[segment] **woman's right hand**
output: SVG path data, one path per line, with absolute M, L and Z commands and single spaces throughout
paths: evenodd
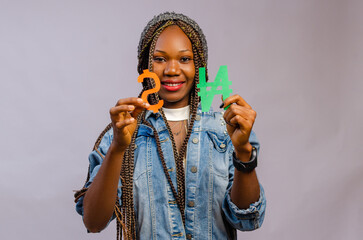
M 136 120 L 138 116 L 143 110 L 151 106 L 140 98 L 132 97 L 130 98 L 120 99 L 115 106 L 110 109 L 110 116 L 112 123 L 113 130 L 114 132 L 113 143 L 117 148 L 123 151 L 128 147 L 131 141 L 132 136 L 137 126 L 137 122 Z

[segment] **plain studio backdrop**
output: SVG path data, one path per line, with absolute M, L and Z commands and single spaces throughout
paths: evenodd
M 320 240 L 363 239 L 363 165 L 362 160 L 363 86 L 363 1 L 334 0 L 188 1 L 62 0 L 34 0 L 30 1 L 0 0 L 0 147 L 1 153 L 0 164 L 0 239 L 60 239 L 115 239 L 115 221 L 100 234 L 87 234 L 81 218 L 74 210 L 73 190 L 81 188 L 85 180 L 88 164 L 88 156 L 98 135 L 110 121 L 108 112 L 118 99 L 137 95 L 141 89 L 137 79 L 137 46 L 141 32 L 148 21 L 156 14 L 166 11 L 182 12 L 197 21 L 206 34 L 209 47 L 209 73 L 213 81 L 220 65 L 227 65 L 233 92 L 241 95 L 258 113 L 254 128 L 262 146 L 257 173 L 266 191 L 267 211 L 262 228 L 252 232 L 238 233 L 238 239 Z M 218 95 L 212 104 L 217 107 L 221 101 Z

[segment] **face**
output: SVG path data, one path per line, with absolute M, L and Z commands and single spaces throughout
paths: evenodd
M 178 26 L 173 25 L 168 27 L 162 32 L 157 40 L 152 60 L 153 71 L 157 74 L 161 82 L 161 87 L 159 93 L 160 98 L 164 100 L 164 108 L 178 108 L 187 106 L 189 102 L 189 95 L 193 85 L 195 73 L 195 68 L 193 58 L 192 44 L 188 37 L 185 34 Z

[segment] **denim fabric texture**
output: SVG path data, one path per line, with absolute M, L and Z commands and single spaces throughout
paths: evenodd
M 234 170 L 232 155 L 234 148 L 226 129 L 226 125 L 221 112 L 201 112 L 200 108 L 188 143 L 185 167 L 185 206 L 185 229 L 182 222 L 182 218 L 172 192 L 164 173 L 162 165 L 157 152 L 156 143 L 152 129 L 145 125 L 140 125 L 136 141 L 134 181 L 134 194 L 135 210 L 137 221 L 137 233 L 139 239 L 237 239 L 235 229 L 243 231 L 250 231 L 260 227 L 264 219 L 266 203 L 264 191 L 261 185 L 260 198 L 247 209 L 240 209 L 231 201 L 229 193 L 233 182 Z M 177 186 L 176 179 L 176 165 L 175 165 L 172 145 L 167 128 L 160 114 L 147 111 L 146 120 L 150 122 L 158 131 L 167 167 L 174 186 Z M 87 188 L 92 182 L 102 163 L 102 157 L 94 150 L 89 156 L 90 168 L 90 180 L 85 184 Z M 112 129 L 104 135 L 98 150 L 105 156 L 112 141 L 113 133 Z M 249 141 L 259 152 L 260 146 L 255 134 L 251 132 Z M 76 203 L 76 211 L 83 216 L 83 197 Z M 121 180 L 118 189 L 118 194 L 121 199 Z

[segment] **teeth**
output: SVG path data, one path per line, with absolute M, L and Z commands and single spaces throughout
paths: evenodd
M 171 87 L 180 85 L 183 83 L 175 83 L 177 84 L 171 83 L 164 83 L 164 85 L 171 86 Z

